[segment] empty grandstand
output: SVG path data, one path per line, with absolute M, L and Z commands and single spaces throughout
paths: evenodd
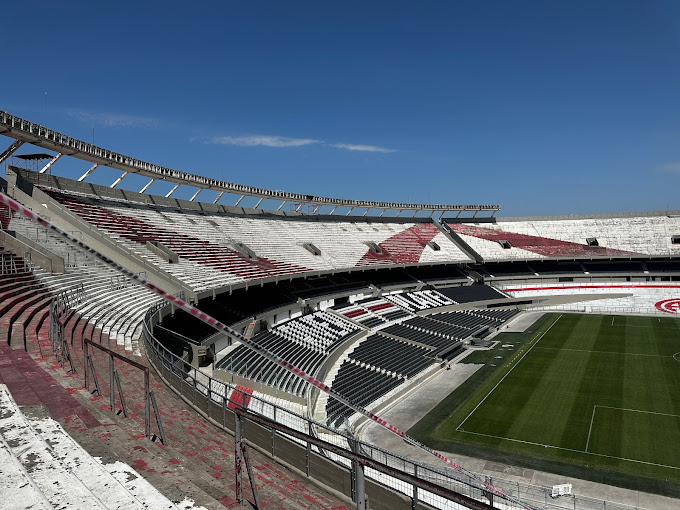
M 238 474 L 220 467 L 234 462 L 232 433 L 259 449 L 253 460 L 264 479 L 251 480 L 252 490 L 262 488 L 266 504 L 298 509 L 302 499 L 339 507 L 359 498 L 354 480 L 365 472 L 372 508 L 560 508 L 549 499 L 550 487 L 521 486 L 500 477 L 491 484 L 486 474 L 444 471 L 444 465 L 416 459 L 352 437 L 369 415 L 398 407 L 403 398 L 451 375 L 466 356 L 489 356 L 488 347 L 512 350 L 496 341 L 496 334 L 525 320 L 525 311 L 576 311 L 669 316 L 678 312 L 678 216 L 658 213 L 616 217 L 496 219 L 499 206 L 423 204 L 358 201 L 274 191 L 215 180 L 150 164 L 80 141 L 0 111 L 0 132 L 16 140 L 0 157 L 7 165 L 3 191 L 111 260 L 234 329 L 234 334 L 219 332 L 128 279 L 98 259 L 24 217 L 0 207 L 0 312 L 6 367 L 0 371 L 2 406 L 16 430 L 41 447 L 36 452 L 55 473 L 67 473 L 75 461 L 55 462 L 37 433 L 64 435 L 50 421 L 37 425 L 17 411 L 13 398 L 22 405 L 45 405 L 75 439 L 127 461 L 134 469 L 129 477 L 145 476 L 170 501 L 188 493 L 201 506 L 231 505 L 238 497 L 230 486 Z M 213 203 L 164 197 L 86 182 L 99 165 L 220 194 Z M 48 469 L 36 474 L 35 483 L 24 473 L 25 460 L 13 444 L 2 453 L 15 468 L 9 475 L 37 507 L 62 504 L 63 491 L 47 488 Z M 12 154 L 25 143 L 56 152 L 47 172 L 29 170 Z M 311 478 L 329 490 L 306 487 L 288 502 L 276 501 L 277 475 L 271 459 L 292 470 L 280 480 L 285 488 Z M 90 173 L 77 180 L 56 175 L 61 154 L 93 162 Z M 89 506 L 98 487 L 72 473 L 78 504 Z M 88 458 L 77 471 L 96 470 L 101 484 L 111 484 L 109 463 Z M 243 196 L 280 200 L 279 210 L 237 207 Z M 111 497 L 143 507 L 146 500 L 123 483 Z M 352 407 L 308 384 L 310 376 L 352 403 Z M 174 467 L 180 464 L 198 472 L 197 482 L 187 482 Z M 251 344 L 285 361 L 306 379 L 252 349 Z M 365 211 L 363 215 L 335 215 L 339 207 Z M 234 207 L 218 203 L 230 193 L 238 199 Z M 674 486 L 658 481 L 664 494 L 674 494 Z M 39 382 L 24 381 L 31 373 L 41 373 Z M 317 208 L 311 215 L 301 213 L 309 203 Z M 400 218 L 402 210 L 414 211 L 414 217 Z M 49 404 L 39 393 L 49 386 Z M 297 204 L 293 211 L 280 210 L 290 202 Z M 435 220 L 453 212 L 461 217 Z M 172 473 L 172 483 L 158 473 Z

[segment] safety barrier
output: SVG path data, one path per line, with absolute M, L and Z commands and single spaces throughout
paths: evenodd
M 309 467 L 314 463 L 312 455 L 323 454 L 334 464 L 335 476 L 329 475 L 328 468 L 320 471 L 319 481 L 339 491 L 340 480 L 348 479 L 351 464 L 347 456 L 340 455 L 341 451 L 351 454 L 347 437 L 333 428 L 253 395 L 249 395 L 248 410 L 311 436 L 310 440 L 320 437 L 336 446 L 340 450 L 321 451 L 305 440 L 290 437 L 275 430 L 261 431 L 246 435 L 250 442 L 279 461 L 283 461 L 309 476 L 316 477 L 316 470 Z M 197 411 L 228 432 L 234 434 L 234 414 L 227 404 L 232 393 L 241 391 L 234 385 L 210 377 L 164 347 L 151 332 L 153 319 L 166 314 L 171 308 L 161 302 L 147 311 L 143 324 L 142 336 L 149 362 L 165 382 Z M 476 500 L 489 501 L 490 495 L 494 507 L 511 510 L 522 506 L 489 493 L 478 481 L 454 470 L 443 469 L 416 462 L 374 445 L 356 440 L 362 454 L 376 462 Z M 582 508 L 588 510 L 631 510 L 639 508 L 578 496 L 551 498 L 552 488 L 525 484 L 490 477 L 486 480 L 507 494 L 535 508 L 551 510 Z M 393 489 L 411 498 L 414 503 L 420 501 L 439 509 L 461 508 L 460 504 L 454 502 L 368 467 L 366 471 L 367 478 Z M 284 449 L 277 438 L 286 438 Z M 372 508 L 376 501 L 371 499 Z

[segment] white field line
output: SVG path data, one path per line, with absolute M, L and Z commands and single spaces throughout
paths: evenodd
M 607 408 L 626 411 L 642 413 L 646 414 L 650 414 L 666 416 L 675 417 L 680 417 L 680 415 L 672 414 L 657 412 L 641 410 L 627 408 L 623 408 L 610 406 L 596 405 L 595 407 Z
M 629 328 L 648 329 L 650 329 L 646 326 L 628 325 L 616 323 L 617 324 L 613 324 L 613 327 L 629 329 Z M 663 329 L 676 330 L 676 332 L 678 328 L 669 326 L 665 326 L 663 327 L 659 327 L 655 329 Z M 658 322 L 661 322 L 660 318 Z
M 594 420 L 595 413 L 598 406 L 594 405 L 588 434 L 586 446 L 584 452 L 588 453 L 589 440 L 590 440 L 592 428 Z
M 602 457 L 649 465 L 673 469 L 680 470 L 680 466 L 673 466 L 638 460 L 591 452 L 584 452 L 586 451 L 576 449 L 561 447 L 534 442 L 515 439 L 505 437 L 469 431 L 460 429 L 460 432 L 493 438 L 526 444 L 561 450 Z
M 671 357 L 671 355 L 659 355 L 639 353 L 630 353 L 611 351 L 601 351 L 582 349 L 561 348 L 543 347 L 538 347 L 538 349 L 551 350 L 567 351 L 580 352 L 590 353 L 609 354 L 613 354 L 631 356 L 661 357 L 663 358 L 667 357 Z
M 501 379 L 489 392 L 477 405 L 468 415 L 458 426 L 456 430 L 460 430 L 463 425 L 469 418 L 484 402 L 488 397 L 503 381 L 522 360 L 537 344 L 550 330 L 562 316 L 561 314 L 546 330 L 535 342 L 522 356 L 513 366 Z

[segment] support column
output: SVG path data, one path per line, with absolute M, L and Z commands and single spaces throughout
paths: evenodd
M 114 188 L 127 176 L 129 172 L 127 171 L 125 171 L 119 178 L 110 185 L 110 188 Z
M 94 164 L 94 165 L 84 173 L 81 177 L 76 180 L 79 182 L 81 182 L 91 174 L 99 165 L 100 164 Z
M 138 192 L 140 193 L 144 193 L 149 187 L 149 186 L 157 179 L 153 178 Z
M 0 153 L 0 164 L 1 164 L 11 156 L 24 142 L 19 140 L 15 140 L 1 155 Z
M 224 193 L 224 191 L 220 192 L 219 192 L 217 196 L 213 202 L 213 204 L 218 204 L 216 203 L 220 200 Z
M 151 405 L 151 400 L 149 378 L 149 369 L 147 368 L 144 374 L 144 382 L 145 404 L 145 431 L 146 437 L 151 437 L 150 411 Z
M 234 431 L 235 449 L 234 453 L 235 461 L 235 498 L 242 507 L 243 504 L 242 473 L 242 467 L 241 448 L 243 439 L 241 430 L 242 422 L 240 415 L 235 412 L 235 426 Z
M 109 355 L 109 364 L 110 386 L 110 403 L 111 411 L 115 413 L 115 382 L 114 363 L 114 359 L 112 355 Z
M 196 192 L 190 199 L 190 200 L 192 203 L 203 190 L 203 188 L 199 188 Z
M 355 500 L 357 510 L 369 510 L 368 499 L 365 492 L 364 465 L 356 461 L 352 461 L 352 466 L 351 473 L 353 484 L 354 502 Z M 351 433 L 348 437 L 348 441 L 352 452 L 359 454 L 361 454 L 359 442 L 357 440 Z
M 45 173 L 50 167 L 64 155 L 62 153 L 58 153 L 54 158 L 43 167 L 39 172 L 41 174 Z
M 165 195 L 165 198 L 169 198 L 179 187 L 180 185 L 178 182 L 172 189 L 172 190 Z

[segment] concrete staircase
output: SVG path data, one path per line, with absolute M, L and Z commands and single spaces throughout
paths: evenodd
M 1 482 L 4 508 L 81 508 L 123 510 L 164 509 L 177 509 L 175 505 L 152 487 L 134 494 L 103 465 L 91 456 L 67 434 L 58 422 L 48 417 L 38 418 L 25 415 L 16 403 L 5 385 L 0 385 L 0 430 L 2 437 L 0 441 L 0 467 L 2 471 Z M 133 470 L 127 469 L 131 481 L 139 477 Z

